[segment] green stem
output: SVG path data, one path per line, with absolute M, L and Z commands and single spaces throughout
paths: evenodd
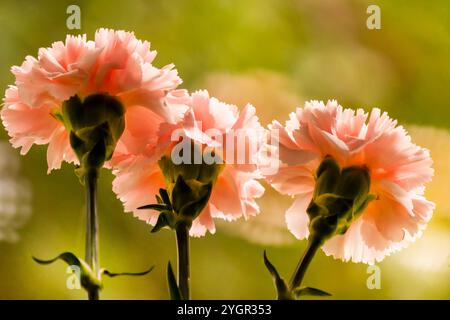
M 99 170 L 97 169 L 90 169 L 87 173 L 85 177 L 86 203 L 86 261 L 93 271 L 96 276 L 99 277 L 99 272 L 100 268 L 99 261 L 99 246 L 98 221 L 96 197 L 98 176 Z M 99 288 L 93 288 L 88 291 L 88 296 L 89 300 L 99 300 Z
M 182 297 L 185 301 L 190 299 L 190 291 L 189 287 L 190 277 L 190 272 L 189 249 L 189 229 L 187 225 L 183 223 L 179 223 L 176 229 L 177 246 L 178 258 L 178 283 Z
M 293 274 L 289 283 L 289 287 L 290 291 L 294 290 L 300 286 L 307 270 L 315 254 L 322 244 L 322 240 L 320 238 L 311 236 L 308 241 L 307 247 L 297 266 L 295 271 Z

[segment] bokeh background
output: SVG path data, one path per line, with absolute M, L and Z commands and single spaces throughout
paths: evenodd
M 160 66 L 174 61 L 187 89 L 208 88 L 213 95 L 240 106 L 250 102 L 256 106 L 262 122 L 266 124 L 274 118 L 284 122 L 290 112 L 307 100 L 336 98 L 343 106 L 371 108 L 376 106 L 386 110 L 408 128 L 417 143 L 429 148 L 435 161 L 436 176 L 427 191 L 427 196 L 438 204 L 434 216 L 422 238 L 405 250 L 386 258 L 379 266 L 381 271 L 381 290 L 367 289 L 367 265 L 339 262 L 319 252 L 306 277 L 305 284 L 333 292 L 333 299 L 450 299 L 450 89 L 450 2 L 446 0 L 425 1 L 287 0 L 207 0 L 47 1 L 0 0 L 0 89 L 13 82 L 10 67 L 21 63 L 26 55 L 36 55 L 38 48 L 63 39 L 67 33 L 87 33 L 90 39 L 98 27 L 132 30 L 140 38 L 149 40 L 159 53 L 155 63 Z M 37 265 L 31 260 L 32 255 L 49 258 L 67 250 L 83 255 L 84 239 L 83 191 L 69 164 L 47 176 L 46 147 L 34 147 L 24 158 L 6 142 L 8 138 L 2 126 L 0 136 L 0 299 L 85 299 L 84 291 L 66 289 L 66 266 L 61 262 L 48 266 Z M 216 234 L 192 240 L 192 297 L 199 299 L 274 299 L 272 280 L 261 262 L 264 248 L 285 278 L 291 274 L 305 245 L 286 232 L 283 213 L 292 200 L 269 189 L 260 202 L 263 209 L 261 215 L 247 222 L 219 223 Z M 121 204 L 111 191 L 112 173 L 103 170 L 99 190 L 101 264 L 113 271 L 140 271 L 154 264 L 156 269 L 146 277 L 106 279 L 102 299 L 168 299 L 165 272 L 168 259 L 175 263 L 175 235 L 167 230 L 152 235 L 148 225 L 123 212 Z M 81 9 L 81 30 L 74 32 L 66 28 L 66 7 L 77 3 Z M 381 9 L 381 30 L 368 30 L 366 26 L 368 4 L 378 4 Z

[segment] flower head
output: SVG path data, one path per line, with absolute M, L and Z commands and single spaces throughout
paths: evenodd
M 256 151 L 262 146 L 264 129 L 260 125 L 253 106 L 247 105 L 240 113 L 236 106 L 226 104 L 212 97 L 205 91 L 198 91 L 189 96 L 177 91 L 169 97 L 169 106 L 184 109 L 184 116 L 176 123 L 162 122 L 156 136 L 148 140 L 148 144 L 135 152 L 124 156 L 114 172 L 116 177 L 113 183 L 113 189 L 124 204 L 126 211 L 132 211 L 139 218 L 155 226 L 159 213 L 155 209 L 138 210 L 139 207 L 153 203 L 161 188 L 171 190 L 177 187 L 177 177 L 181 176 L 194 184 L 206 188 L 211 183 L 212 189 L 208 201 L 193 221 L 190 231 L 191 236 L 200 236 L 205 234 L 207 230 L 214 234 L 215 230 L 214 218 L 233 220 L 242 217 L 246 218 L 258 214 L 259 208 L 255 200 L 263 194 L 264 189 L 256 179 L 260 177 L 252 149 Z
M 125 129 L 122 140 L 116 141 L 110 147 L 116 150 L 118 155 L 139 144 L 143 136 L 137 133 L 140 129 L 133 120 L 144 115 L 155 123 L 163 119 L 171 119 L 172 113 L 165 105 L 165 98 L 168 92 L 177 87 L 182 82 L 172 64 L 159 69 L 152 65 L 157 53 L 150 50 L 150 44 L 146 41 L 140 41 L 130 32 L 100 29 L 96 32 L 94 41 L 88 41 L 85 36 L 67 36 L 65 42 L 55 42 L 50 48 L 40 48 L 37 59 L 28 55 L 22 65 L 12 67 L 12 72 L 15 76 L 15 84 L 6 90 L 1 118 L 15 148 L 21 148 L 21 153 L 25 155 L 33 144 L 48 144 L 47 154 L 48 170 L 60 168 L 62 161 L 79 163 L 69 141 L 71 125 L 69 119 L 65 118 L 62 110 L 63 104 L 73 98 L 79 99 L 78 105 L 82 106 L 85 100 L 93 95 L 105 95 L 107 99 L 123 106 L 124 110 Z M 117 131 L 116 137 L 122 134 L 123 128 Z M 75 138 L 81 138 L 78 131 Z
M 382 260 L 385 256 L 406 246 L 420 236 L 432 215 L 434 204 L 424 199 L 424 184 L 430 180 L 433 174 L 432 163 L 428 150 L 415 145 L 403 127 L 397 126 L 397 122 L 378 109 L 373 109 L 369 115 L 361 109 L 356 110 L 345 109 L 335 101 L 322 102 L 312 101 L 292 114 L 284 126 L 275 120 L 269 128 L 279 134 L 279 169 L 277 173 L 266 175 L 267 179 L 275 189 L 282 193 L 294 196 L 296 200 L 286 213 L 286 221 L 289 229 L 297 238 L 302 239 L 324 227 L 322 223 L 326 216 L 327 226 L 333 226 L 329 231 L 327 240 L 322 248 L 326 254 L 347 261 L 370 263 Z

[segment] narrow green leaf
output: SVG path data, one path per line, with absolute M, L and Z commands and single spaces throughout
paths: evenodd
M 182 300 L 181 293 L 177 283 L 176 280 L 170 261 L 168 264 L 167 270 L 167 274 L 169 290 L 171 300 Z
M 161 212 L 158 217 L 158 219 L 154 227 L 152 228 L 151 233 L 153 233 L 157 232 L 161 229 L 167 226 L 170 226 L 167 217 L 167 213 L 165 212 Z
M 283 278 L 281 278 L 278 272 L 275 267 L 269 260 L 266 253 L 266 250 L 264 250 L 264 263 L 266 267 L 272 276 L 272 277 L 274 281 L 277 292 L 277 298 L 280 300 L 290 300 L 293 298 L 292 297 L 289 291 L 286 283 Z
M 167 190 L 160 188 L 159 191 L 160 195 L 162 199 L 165 204 L 171 207 L 172 206 Z
M 150 205 L 146 205 L 138 207 L 137 209 L 150 209 L 154 210 L 159 211 L 167 210 L 168 208 L 169 207 L 165 204 L 148 204 Z
M 58 260 L 61 260 L 65 262 L 69 265 L 72 265 L 81 266 L 81 262 L 73 253 L 69 252 L 65 252 L 52 259 L 48 260 L 39 259 L 33 256 L 33 260 L 37 263 L 47 265 L 45 264 L 50 264 Z
M 114 273 L 107 271 L 109 270 L 103 269 L 102 269 L 101 273 L 110 277 L 123 276 L 142 276 L 147 274 L 151 272 L 154 268 L 154 266 L 151 266 L 148 270 L 141 272 L 130 272 Z
M 48 260 L 39 259 L 35 257 L 32 257 L 37 263 L 47 265 L 52 263 L 58 260 L 61 260 L 65 262 L 70 266 L 75 266 L 79 268 L 80 272 L 80 282 L 83 287 L 88 291 L 93 288 L 101 288 L 102 286 L 101 280 L 96 277 L 96 276 L 89 266 L 84 260 L 80 259 L 74 254 L 70 252 L 65 252 L 52 259 Z
M 305 296 L 331 296 L 331 294 L 322 290 L 316 288 L 308 287 L 304 287 L 294 290 L 294 294 L 296 297 Z

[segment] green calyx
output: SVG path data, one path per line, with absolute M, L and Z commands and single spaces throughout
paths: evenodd
M 76 95 L 70 98 L 64 102 L 60 113 L 54 113 L 54 116 L 61 121 L 69 132 L 71 145 L 80 162 L 80 166 L 76 171 L 81 180 L 90 169 L 98 169 L 102 167 L 105 161 L 111 159 L 117 143 L 123 133 L 125 126 L 125 109 L 119 100 L 107 94 L 94 94 L 88 96 L 82 100 Z
M 344 234 L 347 230 L 352 222 L 360 216 L 370 201 L 374 200 L 376 196 L 370 193 L 370 177 L 367 167 L 355 166 L 346 167 L 341 169 L 335 160 L 331 157 L 326 157 L 322 162 L 316 172 L 316 184 L 313 197 L 307 209 L 307 212 L 310 219 L 310 232 L 312 236 L 324 241 L 336 234 Z
M 224 167 L 223 163 L 217 163 L 208 164 L 203 161 L 203 154 L 208 152 L 213 154 L 215 152 L 203 149 L 198 145 L 191 141 L 190 143 L 184 143 L 185 149 L 182 149 L 182 159 L 179 164 L 174 162 L 172 158 L 178 156 L 174 154 L 162 156 L 158 163 L 164 176 L 169 189 L 175 184 L 179 176 L 182 176 L 185 181 L 194 180 L 203 183 L 215 182 Z
M 164 227 L 168 227 L 175 230 L 178 224 L 182 223 L 190 227 L 192 223 L 198 216 L 208 203 L 212 190 L 213 186 L 221 172 L 223 168 L 224 164 L 217 164 L 195 163 L 192 161 L 188 163 L 175 164 L 172 160 L 170 156 L 165 155 L 158 162 L 166 181 L 167 189 L 160 189 L 160 194 L 156 196 L 157 203 L 140 207 L 139 209 L 152 209 L 160 212 L 157 222 L 151 232 L 155 232 Z M 192 158 L 197 157 L 202 150 L 192 143 L 191 146 Z

